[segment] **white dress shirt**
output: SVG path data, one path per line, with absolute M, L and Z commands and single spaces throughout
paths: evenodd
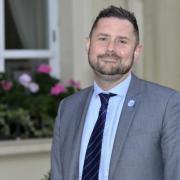
M 108 91 L 103 91 L 94 81 L 94 90 L 90 103 L 87 113 L 84 126 L 82 138 L 81 145 L 79 161 L 79 180 L 81 180 L 82 176 L 83 167 L 86 151 L 90 137 L 96 122 L 101 104 L 100 99 L 98 94 L 103 93 L 112 93 L 117 94 L 117 95 L 110 98 L 107 111 L 102 144 L 101 157 L 99 173 L 99 180 L 108 180 L 109 170 L 110 163 L 113 146 L 114 141 L 117 128 L 122 109 L 125 98 L 131 79 L 131 73 L 125 80 L 113 88 Z

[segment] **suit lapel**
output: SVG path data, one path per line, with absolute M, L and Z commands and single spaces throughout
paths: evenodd
M 93 88 L 89 88 L 85 94 L 81 97 L 82 100 L 80 104 L 79 103 L 78 117 L 75 118 L 77 122 L 76 125 L 75 129 L 77 129 L 77 132 L 74 138 L 74 149 L 72 149 L 73 156 L 72 157 L 71 166 L 69 172 L 69 179 L 79 180 L 79 158 L 81 143 L 82 134 L 85 120 L 87 111 L 88 109 L 91 98 L 93 92 Z
M 120 157 L 125 141 L 128 134 L 129 129 L 133 120 L 140 101 L 140 80 L 138 79 L 133 75 L 132 74 L 132 78 L 129 89 L 126 96 L 122 110 L 118 126 L 114 142 L 113 148 L 110 165 L 109 175 L 109 179 L 113 179 L 113 175 L 118 163 L 119 163 Z

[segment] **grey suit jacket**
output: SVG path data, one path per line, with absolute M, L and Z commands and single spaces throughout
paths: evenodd
M 117 130 L 111 158 L 109 174 L 109 180 L 180 180 L 180 93 L 168 88 L 167 88 L 139 79 L 133 75 L 127 95 L 124 103 Z M 87 110 L 94 89 L 90 87 L 63 100 L 60 105 L 55 125 L 51 156 L 51 180 L 78 180 L 79 172 L 79 157 L 82 133 Z M 135 105 L 131 107 L 127 106 L 130 100 L 135 100 Z

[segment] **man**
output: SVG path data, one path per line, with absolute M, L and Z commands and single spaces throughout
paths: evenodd
M 89 63 L 93 70 L 95 79 L 93 86 L 83 90 L 63 100 L 60 105 L 54 131 L 54 135 L 52 149 L 52 155 L 51 180 L 57 180 L 122 180 L 180 180 L 180 94 L 174 90 L 152 83 L 140 79 L 131 73 L 133 64 L 139 58 L 142 48 L 139 42 L 139 32 L 136 19 L 132 13 L 122 8 L 111 6 L 100 12 L 93 25 L 87 43 L 87 47 Z

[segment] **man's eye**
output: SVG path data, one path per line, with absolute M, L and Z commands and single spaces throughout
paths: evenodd
M 108 39 L 104 37 L 100 37 L 101 38 L 97 38 L 99 39 L 97 40 L 104 41 Z
M 118 43 L 125 44 L 127 44 L 127 41 L 125 40 L 118 40 Z

